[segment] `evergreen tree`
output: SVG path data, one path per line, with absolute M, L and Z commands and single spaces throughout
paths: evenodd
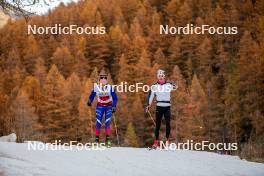
M 144 107 L 140 98 L 140 94 L 138 92 L 133 98 L 131 107 L 131 112 L 128 116 L 128 117 L 127 121 L 132 122 L 135 126 L 135 131 L 143 131 L 145 127 L 141 125 L 142 121 L 144 118 Z M 144 135 L 142 133 L 138 135 L 138 138 L 140 139 L 140 143 Z
M 162 35 L 160 35 L 160 24 L 162 24 L 161 17 L 159 13 L 155 11 L 152 16 L 152 21 L 150 26 L 148 30 L 148 36 L 147 38 L 149 50 L 151 53 L 155 53 L 158 49 L 159 48 L 163 49 L 162 50 L 166 49 L 167 43 L 169 43 L 168 36 Z
M 120 6 L 122 10 L 122 12 L 127 23 L 131 23 L 134 18 L 136 15 L 136 13 L 139 7 L 139 1 L 137 0 L 128 0 L 126 1 L 120 1 Z
M 95 114 L 91 108 L 87 106 L 88 97 L 93 87 L 93 83 L 91 79 L 88 79 L 84 81 L 83 85 L 83 89 L 82 89 L 80 101 L 78 105 L 78 121 L 79 125 L 77 129 L 76 128 L 77 138 L 81 138 L 82 141 L 89 141 L 93 139 L 94 138 L 95 118 Z
M 47 67 L 46 71 L 47 70 L 51 67 L 52 63 L 52 56 L 56 50 L 58 46 L 58 44 L 55 38 L 54 39 L 54 35 L 49 35 L 47 39 L 43 40 L 40 40 L 39 43 L 39 48 L 41 48 L 41 54 L 42 52 L 41 56 L 44 60 L 45 62 L 45 66 Z
M 111 44 L 110 45 L 113 51 L 113 53 L 115 56 L 119 56 L 120 55 L 122 50 L 121 51 L 122 47 L 121 44 L 123 36 L 123 34 L 119 26 L 114 26 L 110 27 L 109 31 L 109 35 Z
M 23 82 L 22 85 L 21 90 L 24 91 L 27 95 L 30 102 L 31 100 L 31 104 L 34 108 L 37 113 L 40 105 L 41 97 L 41 88 L 39 80 L 33 76 L 27 76 Z
M 9 70 L 10 71 L 16 69 L 16 67 L 21 68 L 22 64 L 20 58 L 19 52 L 16 46 L 13 46 L 11 50 L 8 54 L 6 59 L 3 60 L 1 64 L 1 68 L 5 70 Z
M 212 61 L 213 51 L 212 45 L 210 39 L 206 37 L 203 41 L 199 46 L 196 51 L 197 59 L 194 61 L 197 61 L 193 64 L 198 64 L 194 66 L 197 68 L 198 68 L 196 72 L 202 78 L 202 82 L 205 83 L 212 75 L 211 70 L 213 65 Z
M 157 48 L 159 49 L 155 52 L 154 57 L 154 63 L 156 63 L 160 65 L 164 68 L 168 67 L 167 66 L 167 60 L 161 49 L 162 48 Z
M 119 83 L 124 82 L 129 80 L 129 70 L 127 60 L 124 54 L 122 54 L 119 60 L 119 66 L 118 77 L 118 81 Z
M 83 7 L 81 13 L 80 11 L 80 16 L 82 24 L 88 24 L 92 26 L 96 26 L 96 20 L 97 6 L 94 2 L 95 1 L 86 1 L 83 3 Z
M 200 84 L 200 83 L 196 75 L 194 75 L 192 81 L 190 89 L 190 103 L 193 108 L 192 110 L 190 122 L 190 126 L 192 134 L 192 139 L 195 141 L 200 141 L 204 139 L 205 139 L 205 130 L 206 132 L 205 125 L 206 119 L 207 105 L 208 107 L 206 96 L 204 91 Z
M 98 75 L 99 75 L 97 67 L 96 66 L 90 75 L 91 80 L 93 83 L 97 83 L 98 81 Z
M 83 52 L 81 51 L 83 50 L 79 50 L 76 54 L 75 58 L 75 62 L 74 67 L 73 69 L 76 74 L 81 78 L 83 77 L 87 77 L 89 75 L 89 71 L 91 70 L 87 60 L 85 57 Z
M 181 6 L 181 1 L 179 0 L 172 0 L 170 1 L 169 1 L 167 6 L 166 8 L 167 14 L 168 12 L 168 17 L 172 19 L 174 19 L 178 18 L 178 14 L 177 14 Z
M 169 53 L 168 64 L 171 65 L 178 65 L 178 66 L 182 65 L 181 69 L 182 67 L 183 69 L 184 61 L 183 59 L 182 61 L 181 55 L 181 51 L 180 47 L 181 45 L 181 41 L 179 37 L 176 37 L 169 48 Z
M 188 97 L 189 99 L 187 92 L 186 83 L 182 75 L 178 66 L 176 65 L 173 69 L 170 79 L 178 85 L 178 89 L 176 91 L 172 92 L 172 100 L 171 100 L 173 105 L 171 110 L 172 116 L 171 124 L 172 124 L 171 136 L 175 138 L 177 142 L 181 141 L 186 138 L 185 137 L 190 135 L 186 135 L 187 132 L 186 127 L 188 126 L 187 115 L 185 110 L 186 106 L 188 103 Z
M 243 127 L 245 131 L 251 131 L 252 129 L 250 122 L 254 116 L 254 110 L 257 111 L 260 107 L 261 98 L 263 97 L 261 91 L 261 67 L 262 65 L 258 55 L 259 51 L 258 45 L 253 40 L 250 35 L 250 34 L 247 30 L 241 39 L 240 44 L 239 57 L 237 74 L 239 82 L 239 87 L 240 105 L 243 110 L 242 117 L 244 123 Z M 249 137 L 248 134 L 243 134 L 244 141 Z
M 26 140 L 33 140 L 37 138 L 39 134 L 39 129 L 40 127 L 38 123 L 38 117 L 35 112 L 35 110 L 30 101 L 27 95 L 24 91 L 20 91 L 14 102 L 12 104 L 10 108 L 10 113 L 14 121 L 13 123 L 14 123 L 13 129 L 15 132 L 18 138 L 17 140 L 22 142 Z
M 52 57 L 53 63 L 56 64 L 56 65 L 60 71 L 61 73 L 62 71 L 63 76 L 67 78 L 70 74 L 71 73 L 74 62 L 74 59 L 69 50 L 67 47 L 65 47 L 59 48 L 61 47 L 57 48 Z
M 27 47 L 24 52 L 25 54 L 25 55 L 22 62 L 25 67 L 26 71 L 30 74 L 33 74 L 34 72 L 34 66 L 36 63 L 37 58 L 39 57 L 41 53 L 37 42 L 33 36 L 31 35 L 30 35 L 27 40 Z
M 211 12 L 212 10 L 212 1 L 210 0 L 202 0 L 204 1 L 197 0 L 193 0 L 192 3 L 193 3 L 195 16 L 199 16 L 204 18 L 213 14 Z
M 138 62 L 136 66 L 137 68 L 141 68 L 137 71 L 137 76 L 136 80 L 137 82 L 151 84 L 150 80 L 149 82 L 151 76 L 150 74 L 151 66 L 151 62 L 149 54 L 146 50 L 143 50 L 140 57 Z
M 177 17 L 175 19 L 175 24 L 179 26 L 184 26 L 189 23 L 189 25 L 192 21 L 193 16 L 193 12 L 188 1 L 184 1 L 184 2 L 180 7 L 178 11 L 177 9 Z
M 125 136 L 124 144 L 125 146 L 134 147 L 139 147 L 138 140 L 137 141 L 137 136 L 134 129 L 133 124 L 130 122 L 127 127 L 127 130 Z
M 227 132 L 228 128 L 227 127 L 227 123 L 224 119 L 224 105 L 221 98 L 221 93 L 217 88 L 219 82 L 220 82 L 218 77 L 214 76 L 213 76 L 208 80 L 207 81 L 205 87 L 205 91 L 207 99 L 207 104 L 208 104 L 207 108 L 207 112 L 204 112 L 205 116 L 207 116 L 207 120 L 205 122 L 205 136 L 206 136 L 208 140 L 217 142 L 222 140 L 223 142 L 227 142 L 225 138 L 227 138 Z
M 241 117 L 239 103 L 239 91 L 238 80 L 234 77 L 236 76 L 229 76 L 227 80 L 226 86 L 223 97 L 224 103 L 224 119 L 226 123 L 228 130 L 228 132 L 229 140 L 233 142 L 239 142 L 242 131 L 241 126 Z
M 16 69 L 8 70 L 4 70 L 2 74 L 3 78 L 3 84 L 2 82 L 3 87 L 3 91 L 8 95 L 9 95 L 13 92 L 11 91 L 17 87 L 21 86 L 22 82 L 23 81 L 25 76 L 25 73 L 24 69 L 20 69 L 19 67 L 14 68 Z
M 45 85 L 44 84 L 44 83 L 47 73 L 44 60 L 40 57 L 39 57 L 36 62 L 34 69 L 35 69 L 34 71 L 34 75 L 39 81 L 41 86 Z
M 141 36 L 143 35 L 143 32 L 140 24 L 138 19 L 136 17 L 133 21 L 133 23 L 131 25 L 129 33 L 130 33 L 131 39 L 135 39 L 133 38 Z
M 43 127 L 43 133 L 45 137 L 46 141 L 59 140 L 63 141 L 63 142 L 71 140 L 73 133 L 72 134 L 73 129 L 72 127 L 73 117 L 70 116 L 69 103 L 66 101 L 64 91 L 65 85 L 65 81 L 63 77 L 60 73 L 55 65 L 53 65 L 50 70 L 48 74 L 45 82 L 43 95 L 42 102 L 40 110 L 40 120 Z
M 87 105 L 87 94 L 83 93 L 81 96 L 80 101 L 78 105 L 78 119 L 77 121 L 75 131 L 76 129 L 76 137 L 78 141 L 87 142 L 92 140 L 94 136 L 94 117 L 91 108 L 90 109 Z
M 0 88 L 1 86 L 0 91 L 0 134 L 4 135 L 6 134 L 10 134 L 10 129 L 11 131 L 10 125 L 11 124 L 7 122 L 10 122 L 10 116 L 7 116 L 8 112 L 7 110 L 9 106 L 9 103 L 10 99 L 8 95 L 6 95 L 2 89 L 2 81 L 0 77 Z M 2 76 L 1 73 L 0 71 L 0 75 Z
M 70 114 L 72 117 L 76 117 L 78 114 L 78 104 L 80 100 L 81 92 L 81 82 L 77 74 L 73 72 L 68 78 L 65 83 L 65 87 L 64 89 L 65 93 L 65 97 L 66 101 L 68 101 L 71 106 L 69 110 L 70 110 Z
M 110 61 L 111 55 L 111 53 L 109 43 L 109 38 L 107 34 L 102 35 L 92 36 L 88 38 L 85 51 L 85 57 L 88 58 L 89 62 L 88 62 L 91 68 L 96 67 L 98 67 L 99 70 L 107 66 L 108 64 L 111 65 L 111 59 Z
M 226 15 L 223 9 L 221 8 L 220 4 L 217 4 L 215 9 L 214 12 L 214 23 L 219 25 L 223 25 L 226 24 Z

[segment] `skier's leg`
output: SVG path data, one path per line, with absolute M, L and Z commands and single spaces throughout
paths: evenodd
M 106 136 L 109 136 L 111 131 L 110 130 L 110 126 L 112 115 L 112 107 L 110 106 L 109 105 L 106 109 L 105 114 L 105 130 Z
M 166 135 L 167 141 L 169 139 L 171 127 L 170 126 L 170 122 L 171 116 L 170 107 L 166 107 L 164 114 L 166 125 Z
M 110 134 L 111 130 L 110 132 L 110 126 L 112 114 L 112 108 L 111 106 L 107 106 L 105 112 L 105 131 L 106 137 L 105 142 L 107 147 L 111 147 Z
M 156 140 L 160 139 L 159 138 L 159 132 L 162 118 L 162 114 L 163 115 L 161 107 L 157 106 L 156 109 L 156 121 L 155 136 Z
M 96 110 L 96 132 L 95 130 L 96 138 L 97 143 L 99 140 L 100 131 L 102 123 L 102 119 L 104 112 L 104 107 L 103 107 L 99 105 L 97 105 Z

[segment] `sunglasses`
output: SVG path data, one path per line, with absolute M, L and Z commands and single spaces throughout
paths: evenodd
M 165 75 L 158 75 L 158 77 L 165 77 Z
M 106 79 L 107 81 L 107 77 L 105 76 L 101 76 L 100 79 Z

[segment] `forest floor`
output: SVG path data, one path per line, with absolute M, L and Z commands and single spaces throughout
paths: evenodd
M 75 175 L 80 176 L 94 175 L 99 176 L 125 176 L 123 175 L 130 176 L 134 175 L 139 176 L 145 176 L 149 175 L 154 176 L 170 175 L 185 176 L 250 176 L 264 176 L 264 164 L 251 162 L 239 159 L 237 156 L 221 155 L 215 153 L 209 152 L 178 150 L 174 151 L 158 150 L 148 150 L 145 148 L 136 148 L 114 147 L 103 150 L 78 150 L 75 148 L 69 151 L 61 150 L 52 151 L 50 150 L 28 150 L 28 144 L 22 143 L 0 142 L 0 176 L 31 176 L 35 175 L 50 176 L 71 176 Z

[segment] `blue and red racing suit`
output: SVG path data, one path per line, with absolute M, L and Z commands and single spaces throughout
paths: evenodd
M 92 103 L 96 95 L 97 95 L 96 117 L 96 136 L 99 136 L 102 123 L 103 116 L 105 115 L 105 131 L 106 135 L 110 135 L 110 126 L 112 115 L 112 109 L 115 108 L 116 108 L 117 102 L 118 100 L 117 95 L 113 88 L 110 84 L 108 84 L 104 86 L 98 85 L 100 84 L 95 84 L 93 89 L 89 97 L 89 102 Z

